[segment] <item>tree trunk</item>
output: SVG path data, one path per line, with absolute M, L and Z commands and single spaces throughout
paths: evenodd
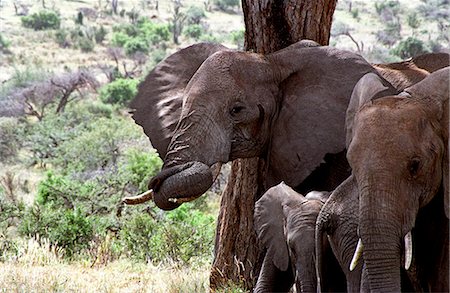
M 239 159 L 233 162 L 227 185 L 222 195 L 220 210 L 216 233 L 215 254 L 210 277 L 210 289 L 214 290 L 231 284 L 236 284 L 248 290 L 252 290 L 256 282 L 262 262 L 262 256 L 258 245 L 253 223 L 254 204 L 268 187 L 264 183 L 265 158 L 253 158 L 251 159 Z M 336 5 L 337 0 L 320 0 L 316 1 L 302 0 L 289 0 L 285 1 L 273 0 L 242 0 L 242 4 L 246 29 L 245 40 L 245 50 L 265 54 L 277 51 L 302 39 L 311 39 L 323 45 L 327 45 L 329 41 L 332 18 Z

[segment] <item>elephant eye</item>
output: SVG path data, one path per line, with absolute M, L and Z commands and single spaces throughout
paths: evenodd
M 231 116 L 232 115 L 235 115 L 241 112 L 244 108 L 243 106 L 234 106 L 230 111 Z
M 408 170 L 411 176 L 415 177 L 419 171 L 421 163 L 420 159 L 417 157 L 415 157 L 411 159 L 408 164 Z

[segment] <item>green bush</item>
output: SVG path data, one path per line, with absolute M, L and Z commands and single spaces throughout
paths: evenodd
M 139 214 L 129 215 L 120 231 L 120 239 L 131 257 L 142 260 L 155 262 L 158 263 L 170 261 L 180 262 L 185 265 L 191 265 L 200 262 L 207 262 L 211 258 L 213 251 L 213 244 L 215 228 L 215 222 L 214 217 L 193 208 L 192 204 L 188 203 L 183 205 L 175 210 L 167 213 L 161 217 L 149 214 Z
M 144 152 L 132 149 L 126 153 L 126 163 L 123 167 L 131 175 L 130 182 L 139 187 L 139 191 L 143 192 L 147 190 L 147 185 L 151 177 L 157 174 L 157 172 L 161 169 L 162 165 L 162 161 L 159 157 L 155 152 Z
M 206 16 L 204 9 L 202 7 L 194 5 L 192 5 L 187 9 L 185 13 L 186 17 L 187 23 L 192 25 L 193 24 L 200 24 L 201 20 L 205 18 Z
M 90 38 L 85 36 L 81 36 L 83 37 L 78 37 L 77 40 L 76 44 L 79 49 L 83 52 L 92 52 L 94 49 L 95 45 L 94 41 Z
M 132 39 L 126 33 L 120 32 L 116 32 L 112 34 L 112 39 L 111 41 L 113 45 L 119 47 L 123 47 L 128 41 Z
M 54 207 L 53 205 L 43 205 L 35 204 L 28 208 L 25 213 L 19 227 L 19 232 L 25 236 L 37 237 L 38 236 L 49 239 L 51 243 L 56 244 L 64 249 L 68 257 L 70 257 L 88 247 L 93 235 L 93 228 L 89 218 L 81 209 L 77 208 L 72 209 L 72 210 Z
M 102 24 L 99 28 L 95 27 L 94 30 L 94 36 L 95 42 L 99 44 L 103 43 L 108 32 Z
M 425 46 L 424 42 L 420 40 L 413 37 L 409 37 L 405 40 L 402 40 L 392 51 L 393 53 L 403 59 L 411 58 L 412 57 L 430 52 L 430 50 Z
M 230 34 L 232 43 L 236 45 L 239 50 L 242 50 L 244 47 L 245 35 L 245 31 L 243 30 L 235 30 L 237 31 L 232 31 Z
M 44 10 L 37 13 L 34 13 L 28 16 L 23 16 L 21 19 L 23 26 L 27 28 L 32 28 L 35 30 L 58 29 L 59 29 L 61 22 L 60 16 L 56 12 L 48 10 Z
M 123 79 L 119 78 L 108 84 L 107 84 L 100 89 L 100 99 L 105 103 L 112 104 L 127 105 L 134 97 L 137 93 L 137 86 L 139 81 L 135 79 Z
M 7 40 L 3 35 L 4 34 L 0 33 L 0 52 L 10 53 L 9 48 L 11 44 L 11 41 Z
M 18 152 L 22 145 L 21 135 L 22 133 L 22 129 L 21 125 L 16 118 L 12 118 L 0 117 L 0 162 L 6 163 L 7 162 L 12 162 L 16 157 Z
M 139 31 L 139 35 L 146 39 L 149 42 L 154 45 L 159 44 L 159 43 L 168 41 L 170 37 L 170 33 L 169 26 L 166 24 L 153 23 L 153 22 L 146 20 L 141 20 L 138 24 Z
M 127 41 L 124 46 L 125 53 L 129 56 L 139 52 L 146 54 L 148 53 L 149 49 L 149 45 L 147 41 L 139 37 L 135 38 L 133 38 Z
M 203 34 L 204 30 L 202 26 L 198 24 L 192 24 L 185 27 L 183 32 L 185 36 L 186 36 L 195 40 L 201 39 L 200 38 L 202 34 Z
M 60 47 L 65 48 L 70 46 L 70 43 L 68 39 L 69 34 L 67 30 L 63 29 L 60 29 L 56 31 L 54 36 L 57 43 Z

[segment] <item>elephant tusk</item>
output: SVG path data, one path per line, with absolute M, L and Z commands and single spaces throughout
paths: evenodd
M 149 190 L 136 196 L 124 197 L 122 200 L 123 203 L 130 205 L 134 205 L 143 203 L 153 199 L 153 195 L 154 193 L 152 189 Z
M 357 245 L 356 249 L 350 264 L 350 271 L 353 271 L 356 267 L 361 256 L 363 251 L 363 245 L 361 239 L 359 239 Z
M 404 239 L 405 245 L 405 268 L 407 271 L 410 267 L 412 262 L 412 250 L 413 246 L 412 241 L 412 235 L 411 231 L 407 233 Z

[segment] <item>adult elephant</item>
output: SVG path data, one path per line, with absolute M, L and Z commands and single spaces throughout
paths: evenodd
M 269 55 L 228 50 L 224 46 L 202 43 L 180 50 L 162 61 L 146 78 L 139 87 L 138 94 L 130 106 L 135 110 L 133 117 L 143 128 L 164 161 L 163 170 L 148 183 L 155 202 L 161 208 L 167 210 L 176 208 L 183 202 L 193 200 L 210 188 L 221 163 L 239 158 L 259 156 L 266 159 L 267 165 L 265 188 L 278 184 L 282 180 L 304 194 L 310 190 L 332 190 L 350 174 L 345 157 L 345 114 L 353 86 L 365 74 L 376 70 L 357 54 L 330 47 L 320 47 L 303 41 Z M 125 200 L 129 202 L 138 202 L 150 198 L 146 196 Z
M 449 288 L 449 176 L 448 172 L 449 84 L 450 67 L 447 67 L 434 72 L 418 83 L 406 89 L 399 95 L 374 99 L 386 90 L 386 86 L 380 78 L 373 74 L 367 74 L 358 83 L 354 91 L 351 105 L 356 108 L 349 108 L 349 147 L 347 155 L 359 193 L 359 224 L 358 229 L 363 257 L 370 291 L 377 292 L 401 292 L 401 266 L 409 269 L 411 262 L 415 263 L 416 270 L 413 274 L 424 291 L 448 292 Z
M 298 193 L 282 182 L 266 191 L 260 199 L 255 203 L 254 222 L 258 238 L 265 251 L 263 263 L 254 292 L 288 292 L 295 282 L 296 292 L 317 292 L 317 282 L 314 257 L 315 253 L 315 228 L 317 216 L 324 203 L 328 198 L 329 192 L 321 192 L 313 191 L 304 196 Z M 345 279 L 327 241 L 323 241 L 320 250 L 325 254 L 323 265 L 326 282 L 322 288 L 324 292 L 340 292 L 345 290 Z

